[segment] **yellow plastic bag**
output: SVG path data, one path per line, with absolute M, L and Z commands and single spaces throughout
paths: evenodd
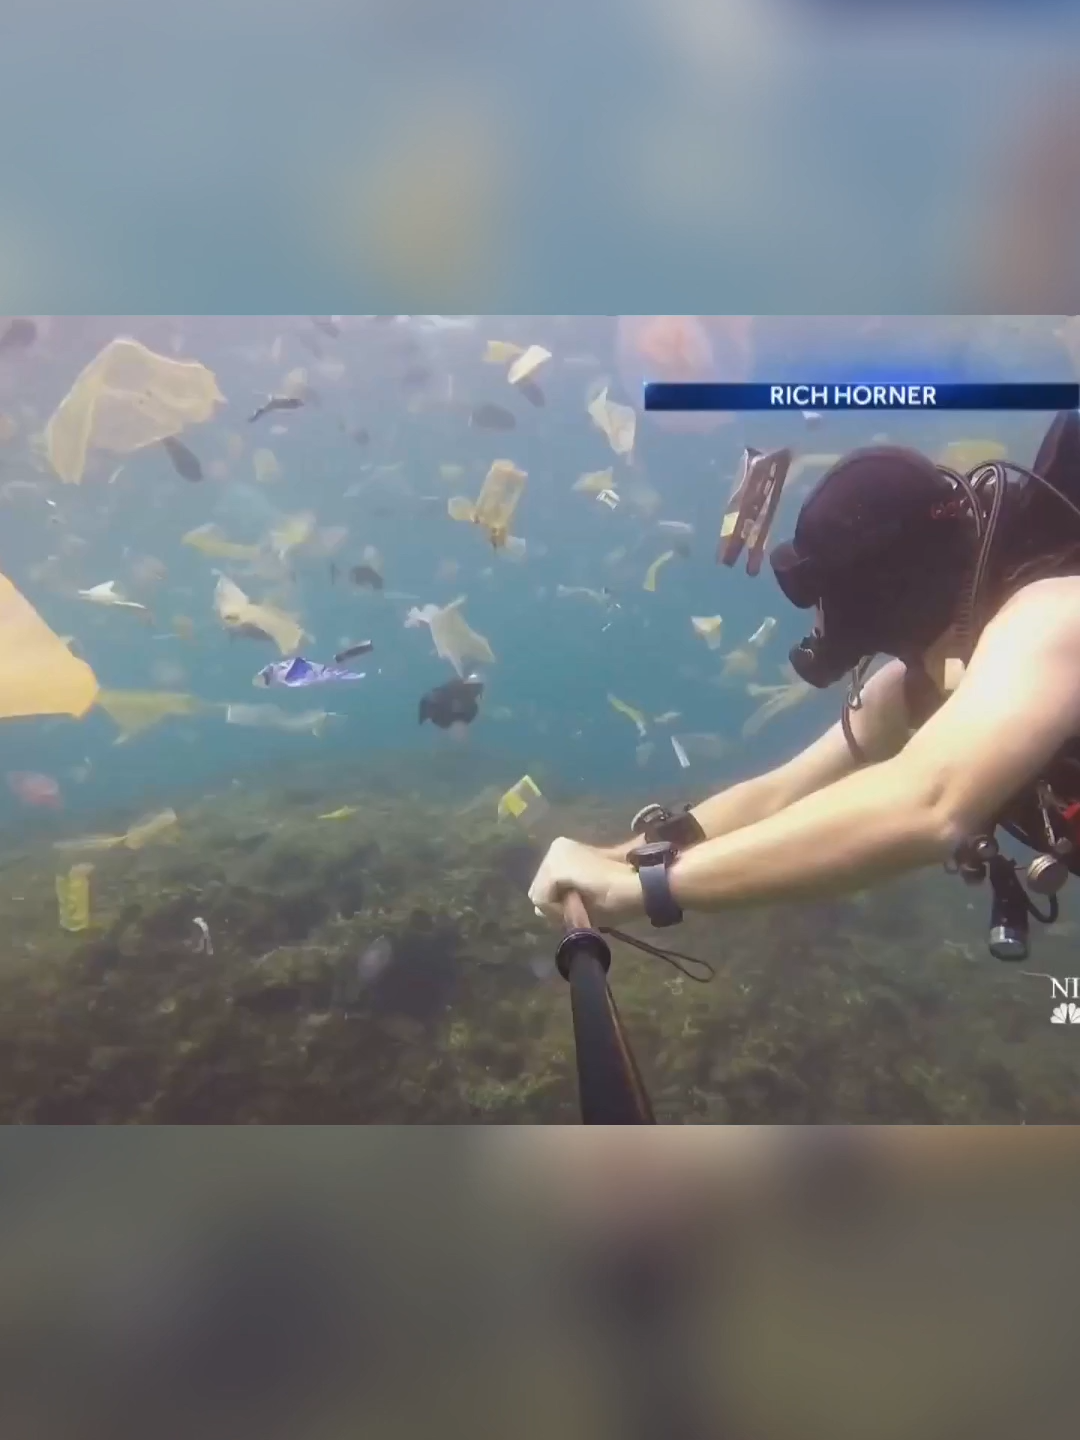
M 0 575 L 0 718 L 62 714 L 80 718 L 90 710 L 98 694 L 98 682 L 90 666 L 73 655 L 61 638 L 54 633 L 7 577 Z
M 60 926 L 68 932 L 80 932 L 89 928 L 89 876 L 94 868 L 92 864 L 81 863 L 73 866 L 67 875 L 56 875 L 55 882 Z
M 125 455 L 177 435 L 188 426 L 206 422 L 224 400 L 213 372 L 198 362 L 177 360 L 154 353 L 133 339 L 120 337 L 111 341 L 83 371 L 51 417 L 45 431 L 46 454 L 56 474 L 67 483 L 81 482 L 89 449 L 102 449 Z
M 547 804 L 539 788 L 529 775 L 524 775 L 522 779 L 504 793 L 498 802 L 497 813 L 499 820 L 510 819 L 521 821 L 526 818 L 533 819 L 547 810 Z
M 493 546 L 499 548 L 505 546 L 509 537 L 509 526 L 526 484 L 527 474 L 507 460 L 496 460 L 491 466 L 475 503 L 462 496 L 452 497 L 448 503 L 448 513 L 452 519 L 475 524 L 486 530 Z

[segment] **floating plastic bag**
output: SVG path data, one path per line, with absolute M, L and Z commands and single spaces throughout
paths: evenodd
M 160 691 L 156 692 L 101 690 L 97 697 L 97 703 L 119 727 L 121 734 L 117 743 L 125 741 L 157 724 L 169 716 L 188 716 L 200 713 L 206 707 L 195 696 L 181 692 Z
M 84 931 L 89 927 L 89 876 L 94 868 L 92 864 L 82 863 L 73 866 L 66 875 L 57 875 L 55 881 L 60 926 L 65 930 L 72 933 Z
M 509 526 L 526 484 L 527 474 L 507 460 L 496 460 L 490 468 L 475 504 L 464 497 L 453 497 L 448 503 L 448 512 L 453 519 L 473 523 L 486 530 L 494 548 L 503 548 L 509 537 Z
M 466 597 L 462 596 L 443 608 L 430 604 L 421 608 L 412 607 L 405 620 L 405 628 L 413 628 L 423 624 L 428 624 L 438 655 L 453 665 L 460 678 L 466 678 L 472 663 L 494 663 L 495 656 L 487 639 L 471 629 L 460 612 Z
M 633 449 L 636 427 L 636 417 L 633 408 L 609 400 L 606 387 L 588 406 L 588 413 L 596 425 L 606 436 L 614 452 L 619 455 L 629 454 Z
M 723 621 L 720 615 L 714 616 L 691 616 L 691 623 L 695 633 L 704 640 L 709 649 L 717 649 L 722 642 L 722 631 Z
M 90 666 L 74 656 L 58 635 L 54 633 L 7 577 L 0 575 L 0 718 L 65 714 L 79 719 L 91 709 L 98 695 L 98 682 Z
M 609 693 L 607 697 L 609 703 L 614 710 L 630 719 L 637 729 L 640 736 L 645 739 L 647 733 L 647 724 L 645 714 L 631 706 L 614 695 Z
M 89 449 L 101 449 L 126 455 L 181 433 L 186 427 L 208 421 L 224 400 L 212 371 L 196 361 L 181 361 L 156 354 L 133 339 L 120 337 L 111 341 L 81 373 L 49 421 L 45 431 L 46 454 L 54 470 L 67 484 L 81 482 Z
M 300 648 L 306 633 L 294 617 L 272 605 L 253 603 L 238 585 L 222 575 L 218 580 L 214 597 L 215 610 L 223 625 L 228 629 L 251 638 L 268 638 L 275 642 L 283 655 L 292 654 Z
M 252 457 L 254 473 L 257 481 L 264 484 L 274 483 L 282 477 L 281 465 L 272 451 L 266 448 L 255 451 Z

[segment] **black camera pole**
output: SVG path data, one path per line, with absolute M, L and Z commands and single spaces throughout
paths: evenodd
M 603 935 L 592 927 L 580 896 L 572 892 L 564 899 L 563 912 L 566 929 L 556 955 L 558 970 L 570 986 L 581 1114 L 584 1124 L 655 1124 L 652 1107 L 626 1036 L 606 978 L 611 962 L 611 949 Z

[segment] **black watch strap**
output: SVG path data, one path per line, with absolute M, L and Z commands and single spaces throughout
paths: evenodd
M 642 888 L 646 915 L 654 928 L 664 928 L 680 923 L 684 917 L 672 894 L 668 869 L 675 857 L 674 847 L 668 842 L 643 845 L 630 852 L 627 858 L 637 872 Z

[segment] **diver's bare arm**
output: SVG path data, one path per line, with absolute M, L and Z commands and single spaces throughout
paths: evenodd
M 978 831 L 1049 760 L 1065 739 L 1080 729 L 1080 580 L 1039 582 L 1061 587 L 1039 607 L 1032 598 L 1023 606 L 990 622 L 960 687 L 894 758 L 853 773 L 764 820 L 686 851 L 670 870 L 673 895 L 684 908 L 716 909 L 859 890 L 881 878 L 946 859 L 965 836 Z
M 705 800 L 691 811 L 709 840 L 720 837 L 771 817 L 790 805 L 850 774 L 856 767 L 839 721 L 814 743 L 785 764 L 765 774 L 737 784 Z M 894 756 L 903 745 L 907 735 L 902 693 L 903 668 L 894 661 L 882 667 L 864 686 L 861 708 L 851 714 L 853 735 L 871 762 Z M 629 850 L 642 843 L 638 836 L 602 851 L 608 858 L 624 860 Z

